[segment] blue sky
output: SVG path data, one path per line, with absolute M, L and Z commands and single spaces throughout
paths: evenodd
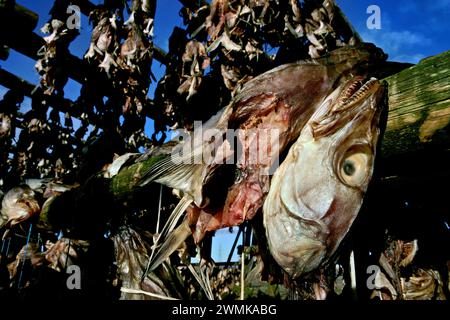
M 384 49 L 389 55 L 390 60 L 405 62 L 417 63 L 422 58 L 442 52 L 450 49 L 450 0 L 436 0 L 432 1 L 416 0 L 398 0 L 394 1 L 384 0 L 336 0 L 365 41 L 373 42 Z M 155 41 L 158 46 L 167 49 L 168 38 L 174 26 L 182 26 L 182 22 L 178 12 L 181 6 L 177 0 L 159 0 L 158 5 L 155 30 Z M 25 79 L 34 83 L 38 83 L 38 76 L 34 69 L 34 61 L 12 51 L 10 57 L 6 62 L 1 61 L 0 66 L 19 75 Z M 38 13 L 40 18 L 37 30 L 49 19 L 48 13 L 53 0 L 17 0 L 18 3 Z M 88 48 L 91 27 L 89 26 L 87 17 L 82 16 L 82 33 L 71 46 L 71 52 L 81 58 Z M 381 8 L 381 30 L 369 30 L 366 26 L 366 21 L 369 16 L 366 12 L 368 6 L 374 4 Z M 80 85 L 71 81 L 66 89 L 68 97 L 74 99 L 78 96 Z M 165 72 L 156 61 L 152 67 L 158 79 Z M 100 0 L 93 0 L 94 3 L 100 3 Z M 155 90 L 153 85 L 151 91 Z
M 435 0 L 431 1 L 419 0 L 397 0 L 393 1 L 385 0 L 381 1 L 371 0 L 336 0 L 339 5 L 365 41 L 374 43 L 389 54 L 389 60 L 401 62 L 417 63 L 423 58 L 441 53 L 450 49 L 450 0 Z M 369 5 L 378 5 L 381 10 L 381 30 L 369 30 L 366 26 L 366 21 L 369 16 L 366 12 Z
M 425 57 L 435 55 L 450 49 L 450 0 L 435 0 L 431 1 L 419 0 L 337 0 L 338 4 L 365 41 L 373 42 L 387 53 L 392 61 L 416 63 Z M 178 13 L 181 6 L 177 0 L 159 0 L 155 25 L 155 43 L 167 51 L 168 39 L 174 26 L 182 26 L 182 21 Z M 0 67 L 12 72 L 37 85 L 39 78 L 34 68 L 34 61 L 12 50 L 8 61 L 0 61 Z M 36 30 L 38 34 L 40 28 L 49 18 L 48 12 L 53 2 L 52 0 L 15 0 L 20 4 L 39 14 L 40 20 Z M 214 240 L 214 253 L 213 258 L 217 260 L 225 260 L 235 237 L 237 228 L 234 233 L 229 233 L 227 229 L 219 231 L 220 241 Z M 88 18 L 82 15 L 82 27 L 81 34 L 72 44 L 70 48 L 72 53 L 81 58 L 88 48 L 91 28 L 88 24 Z M 370 15 L 366 12 L 369 5 L 379 5 L 381 12 L 381 30 L 371 30 L 367 28 L 366 22 Z M 65 90 L 67 98 L 74 100 L 79 96 L 80 84 L 70 80 Z M 158 80 L 164 73 L 164 67 L 155 61 L 153 67 L 153 72 Z M 21 111 L 29 110 L 30 100 L 26 98 Z M 150 87 L 150 96 L 154 95 L 155 83 Z M 148 121 L 146 127 L 147 131 L 151 131 L 152 123 Z M 0 98 L 6 90 L 0 86 Z M 97 0 L 90 0 L 97 4 L 103 1 Z
M 384 49 L 389 55 L 389 59 L 395 61 L 416 63 L 425 57 L 437 54 L 450 49 L 450 0 L 436 0 L 432 1 L 416 0 L 398 0 L 394 1 L 384 0 L 337 0 L 338 4 L 366 42 L 373 42 Z M 178 14 L 181 6 L 177 0 L 159 0 L 158 4 L 155 29 L 155 41 L 158 46 L 167 49 L 168 39 L 174 26 L 182 26 L 182 21 Z M 6 62 L 0 60 L 0 67 L 12 72 L 33 83 L 38 83 L 39 78 L 34 69 L 34 61 L 13 51 Z M 40 18 L 38 26 L 35 31 L 39 34 L 39 29 L 49 18 L 48 12 L 53 0 L 17 0 L 18 3 L 38 13 Z M 81 34 L 71 45 L 71 52 L 78 57 L 82 57 L 88 48 L 91 28 L 88 23 L 88 17 L 82 16 L 82 27 Z M 381 30 L 369 30 L 366 26 L 366 22 L 369 16 L 366 12 L 368 5 L 378 5 L 381 10 Z M 80 84 L 70 80 L 65 90 L 67 97 L 74 100 L 79 96 Z M 164 73 L 164 67 L 155 61 L 152 69 L 158 80 Z M 150 96 L 152 96 L 156 83 L 151 85 Z M 5 89 L 0 86 L 0 98 L 4 93 Z M 24 105 L 25 110 L 29 105 L 28 99 Z M 102 0 L 92 0 L 92 2 L 98 4 Z

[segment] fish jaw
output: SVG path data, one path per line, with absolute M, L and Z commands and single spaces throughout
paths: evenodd
M 336 107 L 336 103 L 342 100 L 342 94 L 347 86 L 342 85 L 333 92 L 311 118 L 290 150 L 286 158 L 274 174 L 269 192 L 263 205 L 264 221 L 269 247 L 272 254 L 277 262 L 291 277 L 296 278 L 317 268 L 331 256 L 349 230 L 361 207 L 364 195 L 372 175 L 377 142 L 380 134 L 379 125 L 381 111 L 383 107 L 384 88 L 380 83 L 376 83 L 365 95 L 361 95 L 352 106 L 344 106 L 340 109 Z M 354 177 L 343 177 L 343 173 L 353 171 L 347 168 L 343 170 L 343 164 L 349 159 L 362 162 L 361 166 L 355 165 Z M 323 129 L 317 134 L 317 128 Z

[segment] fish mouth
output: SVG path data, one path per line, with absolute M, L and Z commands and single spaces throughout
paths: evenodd
M 379 105 L 377 102 L 381 99 L 383 90 L 381 90 L 383 85 L 377 78 L 365 78 L 361 76 L 356 76 L 347 83 L 339 94 L 335 101 L 332 102 L 327 112 L 311 124 L 314 139 L 330 135 L 336 132 L 344 125 L 356 117 L 359 113 L 369 109 L 374 109 L 371 111 L 377 111 Z M 375 95 L 375 103 L 364 103 Z
M 331 110 L 334 113 L 338 112 L 342 112 L 351 108 L 369 96 L 377 90 L 380 84 L 377 78 L 364 79 L 363 77 L 358 76 L 353 79 L 346 85 L 341 93 L 338 98 L 336 103 Z

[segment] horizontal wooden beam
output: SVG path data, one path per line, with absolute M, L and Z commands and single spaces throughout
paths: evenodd
M 30 83 L 7 71 L 1 68 L 0 69 L 0 85 L 1 85 L 6 88 L 16 90 L 21 92 L 26 96 L 31 97 L 31 92 L 34 90 L 35 86 L 34 86 Z
M 14 23 L 14 33 L 11 29 L 11 25 L 7 25 L 6 22 L 2 23 L 0 21 L 0 30 L 1 42 L 9 47 L 26 56 L 34 60 L 39 60 L 38 51 L 46 44 L 42 37 L 32 31 L 36 25 L 34 25 L 32 29 L 22 27 L 16 20 Z M 84 83 L 84 76 L 86 68 L 84 61 L 71 54 L 67 56 L 67 69 L 69 77 L 81 84 Z M 85 0 L 73 1 L 78 4 L 82 12 L 87 15 L 97 7 L 89 1 Z M 154 58 L 161 63 L 166 64 L 167 60 L 165 51 L 155 45 Z M 31 16 L 33 12 L 23 7 L 19 6 Z M 36 24 L 38 18 L 37 14 L 34 14 L 36 19 Z
M 424 59 L 415 65 L 387 78 L 389 89 L 389 114 L 382 146 L 383 157 L 389 157 L 403 154 L 419 152 L 430 148 L 443 150 L 450 148 L 450 50 L 441 54 Z
M 27 81 L 22 79 L 6 70 L 0 68 L 0 85 L 6 88 L 16 90 L 21 92 L 24 96 L 32 98 L 33 91 L 42 89 L 32 84 Z M 51 108 L 54 108 L 60 112 L 64 113 L 69 112 L 72 117 L 79 119 L 81 118 L 81 111 L 74 107 L 74 102 L 69 99 L 59 97 L 55 95 L 51 96 L 46 96 L 46 100 L 47 98 Z M 94 126 L 97 122 L 97 119 L 92 119 Z
M 38 51 L 45 45 L 45 41 L 37 34 L 33 32 L 21 33 L 14 33 L 0 32 L 2 35 L 2 42 L 9 47 L 22 54 L 34 60 L 38 60 L 40 58 L 38 55 Z M 84 83 L 84 76 L 86 68 L 85 62 L 70 53 L 66 58 L 67 70 L 69 77 L 76 81 L 80 83 Z
M 18 4 L 13 0 L 0 0 L 0 26 L 6 27 L 6 30 L 0 30 L 0 31 L 11 32 L 12 26 L 12 22 L 14 25 L 14 29 L 19 29 L 23 31 L 27 31 L 31 32 L 35 29 L 38 23 L 39 19 L 39 15 L 30 10 L 25 7 Z

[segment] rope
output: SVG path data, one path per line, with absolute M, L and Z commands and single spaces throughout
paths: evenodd
M 125 288 L 121 287 L 121 292 L 133 294 L 141 294 L 149 296 L 155 298 L 163 300 L 179 300 L 181 299 L 174 298 L 167 296 L 165 296 L 148 292 L 142 290 Z

